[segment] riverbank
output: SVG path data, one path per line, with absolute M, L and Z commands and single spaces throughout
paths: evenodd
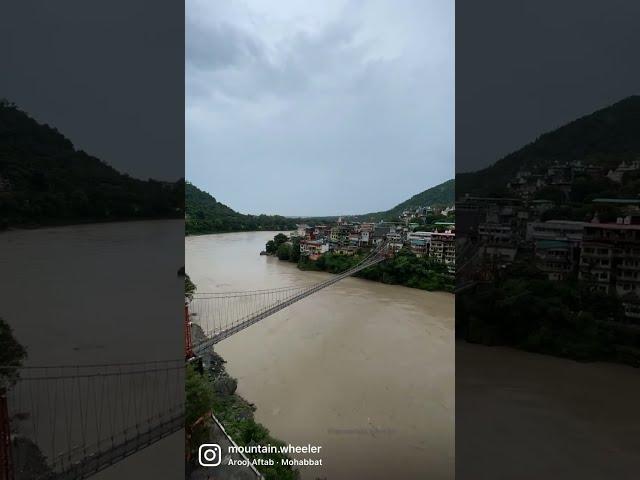
M 31 223 L 11 225 L 4 227 L 0 226 L 0 233 L 11 232 L 25 230 L 29 231 L 34 230 L 50 228 L 106 224 L 121 223 L 144 222 L 163 221 L 178 220 L 183 218 L 183 213 L 172 216 L 131 217 L 123 218 L 101 219 L 97 218 L 77 219 L 66 221 L 53 221 L 45 223 Z
M 427 257 L 419 257 L 406 248 L 404 248 L 394 254 L 392 258 L 356 273 L 356 277 L 392 285 L 398 285 L 430 291 L 442 291 L 453 293 L 455 286 L 455 277 L 449 271 L 446 265 L 436 262 Z M 299 238 L 291 239 L 280 233 L 266 244 L 265 251 L 259 253 L 277 257 L 279 260 L 296 263 L 299 270 L 308 271 L 321 271 L 334 274 L 343 273 L 361 262 L 370 251 L 367 249 L 361 249 L 353 255 L 338 254 L 331 252 L 321 254 L 317 260 L 311 260 L 306 256 L 300 256 Z
M 255 420 L 269 429 L 271 435 L 293 445 L 322 445 L 322 466 L 298 466 L 302 480 L 357 478 L 380 480 L 392 478 L 446 480 L 453 477 L 454 411 L 454 351 L 453 347 L 454 295 L 443 292 L 432 292 L 349 277 L 308 297 L 216 344 L 216 352 L 226 360 L 225 370 L 238 381 L 237 393 L 256 405 Z M 245 291 L 316 284 L 328 278 L 328 273 L 299 270 L 296 264 L 257 254 L 274 234 L 255 232 L 186 238 L 186 270 L 201 292 Z M 304 459 L 309 455 L 291 454 L 293 458 Z M 371 452 L 386 452 L 372 457 Z
M 614 297 L 593 291 L 587 286 L 575 281 L 552 282 L 544 278 L 536 278 L 532 275 L 520 275 L 514 273 L 508 279 L 492 284 L 484 284 L 456 295 L 456 337 L 472 343 L 494 346 L 507 346 L 531 352 L 567 358 L 583 362 L 605 361 L 625 364 L 636 367 L 640 367 L 640 329 L 625 319 L 621 303 Z
M 285 446 L 285 443 L 271 436 L 269 430 L 261 424 L 255 421 L 254 414 L 256 406 L 237 394 L 237 379 L 230 376 L 227 372 L 225 366 L 225 360 L 214 351 L 209 355 L 209 367 L 201 373 L 192 368 L 188 368 L 186 386 L 187 410 L 187 420 L 192 423 L 211 410 L 229 435 L 235 441 L 238 446 L 261 445 Z M 260 473 L 268 480 L 299 480 L 299 472 L 282 461 L 290 457 L 279 453 L 246 453 L 247 458 L 252 461 Z M 195 435 L 191 446 L 193 459 L 197 458 L 197 447 L 208 439 Z M 204 413 L 192 411 L 197 406 L 197 402 L 201 402 L 202 407 L 209 404 Z
M 200 368 L 197 364 L 188 365 L 185 387 L 186 405 L 186 421 L 190 452 L 193 464 L 186 467 L 195 468 L 199 445 L 208 441 L 209 426 L 206 414 L 211 410 L 229 435 L 239 446 L 258 445 L 273 445 L 278 447 L 285 446 L 285 443 L 271 436 L 267 428 L 255 421 L 254 414 L 256 406 L 237 394 L 238 381 L 226 371 L 224 359 L 212 350 L 205 354 L 207 367 Z M 256 467 L 266 480 L 299 480 L 299 471 L 281 460 L 290 460 L 288 456 L 278 453 L 260 454 L 246 454 L 250 461 L 256 461 Z M 190 299 L 198 288 L 185 273 L 185 297 Z M 205 336 L 202 330 L 197 324 L 192 324 L 193 337 L 197 341 L 204 340 Z M 272 459 L 273 465 L 269 464 Z
M 453 276 L 448 273 L 446 266 L 432 262 L 425 258 L 421 258 L 406 250 L 400 250 L 394 257 L 374 266 L 365 269 L 355 274 L 356 277 L 391 285 L 398 285 L 430 291 L 443 291 L 452 293 L 455 287 Z M 327 253 L 323 255 L 315 262 L 302 257 L 298 262 L 298 268 L 302 270 L 323 271 L 334 274 L 338 274 L 350 269 L 361 261 L 366 256 L 362 254 L 350 256 Z
M 232 233 L 272 233 L 281 232 L 284 230 L 233 230 L 231 231 L 225 231 L 205 232 L 189 233 L 185 232 L 185 237 L 195 237 L 211 235 L 220 235 Z

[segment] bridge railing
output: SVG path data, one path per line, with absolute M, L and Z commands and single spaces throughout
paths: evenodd
M 194 353 L 199 353 L 215 343 L 232 335 L 298 301 L 349 276 L 385 260 L 388 251 L 387 244 L 383 243 L 373 250 L 357 264 L 345 272 L 331 276 L 325 280 L 316 284 L 297 286 L 284 287 L 273 289 L 238 292 L 196 293 L 189 303 L 188 308 L 190 320 L 200 326 L 203 336 L 192 339 Z
M 312 284 L 302 286 L 288 287 L 266 290 L 260 290 L 240 292 L 208 293 L 196 294 L 189 305 L 190 318 L 201 327 L 207 336 L 215 336 L 259 314 L 264 312 L 312 287 Z
M 6 391 L 8 413 L 11 431 L 11 451 L 13 467 L 19 478 L 38 479 L 84 478 L 126 456 L 171 432 L 179 430 L 184 425 L 184 361 L 181 359 L 141 363 L 27 367 L 19 369 L 17 379 Z

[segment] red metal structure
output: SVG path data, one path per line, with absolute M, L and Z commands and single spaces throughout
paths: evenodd
M 189 303 L 185 302 L 184 311 L 184 337 L 185 357 L 187 360 L 195 356 L 193 350 L 191 332 L 191 325 L 189 315 L 189 309 L 188 304 Z
M 11 452 L 11 443 L 10 426 L 8 410 L 6 393 L 4 390 L 0 390 L 0 480 L 13 480 L 14 476 Z

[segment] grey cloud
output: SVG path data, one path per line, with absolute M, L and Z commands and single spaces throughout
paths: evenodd
M 185 39 L 185 57 L 187 66 L 205 70 L 215 70 L 219 68 L 227 68 L 252 58 L 260 58 L 263 54 L 263 48 L 257 40 L 238 28 L 223 22 L 205 26 L 198 22 L 191 20 L 187 17 Z
M 187 75 L 187 178 L 242 212 L 312 215 L 363 212 L 388 208 L 418 192 L 454 176 L 453 143 L 453 9 L 444 0 L 429 7 L 442 10 L 431 16 L 428 7 L 415 8 L 411 2 L 400 6 L 388 22 L 384 11 L 377 11 L 375 2 L 350 2 L 340 15 L 312 19 L 314 28 L 299 28 L 294 18 L 273 35 L 274 24 L 250 11 L 242 15 L 213 15 L 201 24 L 232 25 L 221 38 L 221 27 L 212 32 L 192 32 L 217 43 L 212 49 L 221 52 L 218 59 L 203 65 L 202 49 L 188 46 Z M 443 18 L 450 26 L 440 27 Z M 253 21 L 248 29 L 246 16 Z M 424 31 L 432 23 L 437 26 Z
M 199 83 L 206 82 L 208 91 L 252 102 L 264 95 L 290 96 L 313 87 L 321 91 L 331 89 L 335 82 L 348 75 L 357 75 L 357 71 L 367 67 L 361 61 L 362 50 L 352 43 L 355 32 L 345 24 L 333 24 L 315 35 L 297 32 L 277 47 L 280 58 L 269 58 L 259 40 L 234 27 L 221 23 L 207 29 L 196 24 L 192 33 L 187 35 L 187 81 L 196 88 Z

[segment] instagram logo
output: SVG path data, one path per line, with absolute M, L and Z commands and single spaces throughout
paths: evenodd
M 220 465 L 222 459 L 221 448 L 218 444 L 202 444 L 199 448 L 198 455 L 198 459 L 201 466 L 206 467 L 214 467 Z

